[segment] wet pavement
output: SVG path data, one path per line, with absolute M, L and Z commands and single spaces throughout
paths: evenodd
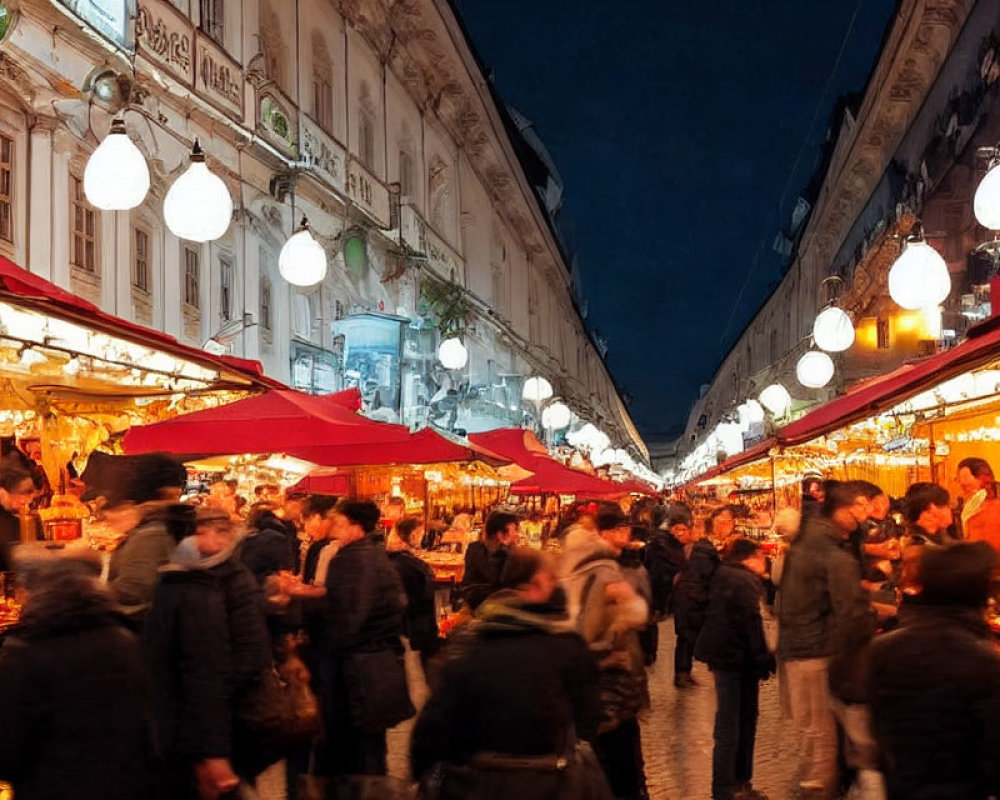
M 659 658 L 649 673 L 652 706 L 642 718 L 643 746 L 650 800 L 710 800 L 712 741 L 715 701 L 712 675 L 703 664 L 696 663 L 693 674 L 699 685 L 686 690 L 673 687 L 673 621 L 669 620 L 661 625 Z M 761 686 L 760 709 L 755 755 L 754 786 L 773 800 L 792 800 L 797 797 L 797 747 L 790 721 L 782 717 L 777 679 L 772 678 Z M 406 749 L 412 720 L 389 732 L 389 770 L 392 777 L 407 777 Z M 419 707 L 426 696 L 418 659 L 408 659 L 414 703 Z

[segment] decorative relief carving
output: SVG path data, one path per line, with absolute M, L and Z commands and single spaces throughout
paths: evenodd
M 198 52 L 197 70 L 198 74 L 198 86 L 207 98 L 238 118 L 243 117 L 243 74 L 238 64 L 233 60 L 210 38 L 206 35 L 199 33 L 197 42 Z
M 193 37 L 191 25 L 174 7 L 162 0 L 139 0 L 135 29 L 136 33 L 137 51 L 162 67 L 168 72 L 190 86 L 194 83 Z

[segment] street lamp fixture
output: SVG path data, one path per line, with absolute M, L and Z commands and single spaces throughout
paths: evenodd
M 327 273 L 327 259 L 325 251 L 312 235 L 307 219 L 303 217 L 300 226 L 284 244 L 279 254 L 278 264 L 280 276 L 290 284 L 300 287 L 308 287 L 316 285 L 324 279 Z
M 915 310 L 940 305 L 947 297 L 951 290 L 951 280 L 947 265 L 938 251 L 925 241 L 922 231 L 918 224 L 912 236 L 908 238 L 899 256 L 890 269 L 888 276 L 888 286 L 890 295 L 897 304 L 908 310 Z
M 123 119 L 117 118 L 112 121 L 110 132 L 91 155 L 85 167 L 83 183 L 84 192 L 89 203 L 96 208 L 107 211 L 132 209 L 141 204 L 145 198 L 150 186 L 150 176 L 145 158 L 127 134 Z
M 195 242 L 213 241 L 224 235 L 232 219 L 233 209 L 232 199 L 224 181 L 209 170 L 205 162 L 205 156 L 196 138 L 192 149 L 189 168 L 177 178 L 169 189 L 164 202 L 164 219 L 171 232 L 179 238 Z
M 814 321 L 813 338 L 817 347 L 824 351 L 831 352 L 841 352 L 847 350 L 853 345 L 855 338 L 855 330 L 852 322 L 848 314 L 837 306 L 830 306 L 819 313 Z
M 817 389 L 826 386 L 833 377 L 835 370 L 834 364 L 831 358 L 827 353 L 820 351 L 809 351 L 800 358 L 796 367 L 796 375 L 800 384 L 807 388 Z
M 464 368 L 468 361 L 468 351 L 459 337 L 452 337 L 446 339 L 441 342 L 438 350 L 438 357 L 441 364 L 448 370 L 459 370 Z

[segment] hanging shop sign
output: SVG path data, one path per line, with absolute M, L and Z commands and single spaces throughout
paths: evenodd
M 189 87 L 194 85 L 195 74 L 194 41 L 193 29 L 188 20 L 174 7 L 164 0 L 139 0 L 136 21 L 136 49 L 138 53 L 173 77 Z
M 197 35 L 197 88 L 203 97 L 229 115 L 241 121 L 244 113 L 243 100 L 244 77 L 240 65 L 225 53 L 221 47 L 210 37 L 200 31 Z
M 353 202 L 376 221 L 382 228 L 388 228 L 390 224 L 390 202 L 388 189 L 361 164 L 357 160 L 351 159 L 348 164 L 346 192 Z
M 116 45 L 130 52 L 135 49 L 135 41 L 131 21 L 134 16 L 134 0 L 58 0 L 61 4 L 107 39 Z
M 304 115 L 300 120 L 301 148 L 301 159 L 310 165 L 314 174 L 338 191 L 344 192 L 346 184 L 346 151 L 316 123 Z
M 383 409 L 395 418 L 400 408 L 400 364 L 403 324 L 410 320 L 395 316 L 371 313 L 366 313 L 346 317 L 333 323 L 334 336 L 344 336 L 343 375 L 345 388 L 358 387 L 366 411 L 375 412 Z

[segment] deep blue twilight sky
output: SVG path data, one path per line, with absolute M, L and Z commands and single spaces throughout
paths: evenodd
M 589 321 L 609 342 L 608 364 L 622 389 L 634 398 L 630 408 L 645 437 L 661 439 L 684 421 L 701 384 L 709 382 L 719 362 L 781 274 L 783 259 L 771 248 L 776 232 L 786 226 L 796 199 L 815 171 L 837 97 L 864 89 L 887 26 L 897 10 L 893 0 L 567 0 L 454 0 L 478 51 L 506 102 L 530 119 L 550 151 L 566 184 L 566 220 L 590 312 Z

